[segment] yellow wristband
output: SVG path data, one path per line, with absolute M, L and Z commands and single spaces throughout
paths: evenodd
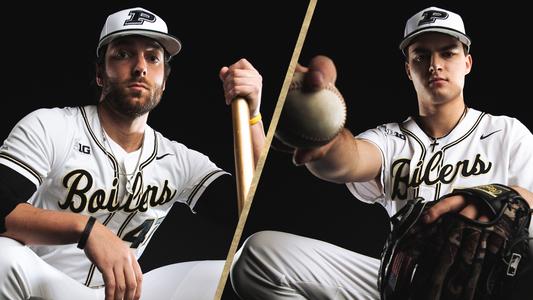
M 254 117 L 249 120 L 249 124 L 252 125 L 254 125 L 260 121 L 261 121 L 262 117 L 260 112 L 259 114 L 258 114 Z

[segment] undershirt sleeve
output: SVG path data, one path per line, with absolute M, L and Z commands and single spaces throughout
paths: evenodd
M 18 204 L 26 202 L 33 194 L 36 189 L 35 185 L 29 180 L 19 173 L 4 165 L 0 164 L 0 233 L 4 233 L 6 231 L 5 222 L 5 218 Z

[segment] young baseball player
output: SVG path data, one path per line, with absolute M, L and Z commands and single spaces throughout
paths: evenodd
M 0 149 L 0 299 L 202 299 L 212 300 L 223 268 L 224 261 L 194 261 L 165 266 L 143 275 L 137 260 L 175 202 L 187 205 L 193 212 L 210 215 L 213 207 L 223 203 L 220 196 L 212 201 L 200 198 L 205 190 L 210 191 L 213 182 L 225 179 L 231 184 L 234 180 L 201 153 L 166 138 L 147 124 L 148 115 L 160 102 L 170 71 L 170 59 L 181 50 L 181 41 L 169 34 L 164 20 L 147 9 L 138 7 L 119 11 L 108 16 L 102 30 L 97 48 L 96 84 L 102 89 L 98 104 L 81 107 L 42 109 L 31 112 L 16 124 Z M 252 135 L 259 137 L 253 145 L 256 158 L 261 149 L 264 133 L 259 111 L 262 78 L 248 61 L 242 59 L 228 67 L 223 67 L 220 73 L 228 103 L 237 96 L 245 97 L 249 103 Z M 236 197 L 225 195 L 233 206 Z M 226 222 L 234 225 L 235 219 L 228 216 Z
M 297 165 L 305 165 L 312 174 L 326 181 L 345 184 L 356 198 L 369 203 L 380 203 L 391 216 L 405 205 L 406 200 L 421 197 L 427 200 L 435 200 L 451 192 L 454 188 L 471 187 L 492 183 L 498 183 L 513 187 L 533 206 L 533 177 L 527 173 L 533 168 L 533 134 L 518 120 L 512 117 L 491 115 L 466 105 L 463 93 L 465 77 L 474 67 L 470 50 L 471 41 L 465 30 L 462 18 L 456 13 L 436 7 L 430 7 L 420 11 L 407 20 L 403 39 L 399 46 L 405 57 L 405 70 L 416 92 L 418 105 L 418 114 L 400 123 L 388 123 L 363 132 L 355 136 L 345 128 L 332 142 L 319 148 L 294 150 L 293 159 Z M 263 230 L 249 237 L 235 256 L 230 278 L 235 291 L 243 299 L 380 299 L 377 281 L 380 260 L 321 241 L 287 233 Z M 466 201 L 464 197 L 458 195 L 446 198 L 433 207 L 425 217 L 425 222 L 431 223 L 447 212 L 457 212 L 471 219 L 486 221 L 486 217 L 476 205 Z M 324 56 L 316 56 L 307 68 L 300 66 L 298 71 L 305 72 L 309 89 L 319 90 L 336 79 L 336 70 L 332 60 Z

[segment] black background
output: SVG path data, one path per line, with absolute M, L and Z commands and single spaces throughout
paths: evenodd
M 436 6 L 459 13 L 463 18 L 467 33 L 472 39 L 473 70 L 466 78 L 464 94 L 467 106 L 496 115 L 504 114 L 516 117 L 531 129 L 533 125 L 530 111 L 526 107 L 531 97 L 529 71 L 533 65 L 524 45 L 530 26 L 525 18 L 520 17 L 521 8 L 516 1 L 497 2 L 439 1 L 367 1 L 363 2 L 343 1 L 318 1 L 300 59 L 301 64 L 307 64 L 310 58 L 318 54 L 329 55 L 335 62 L 338 74 L 337 86 L 347 101 L 348 117 L 347 126 L 352 132 L 357 133 L 384 123 L 401 121 L 417 111 L 416 93 L 405 73 L 403 56 L 398 48 L 406 21 L 410 16 L 427 7 Z M 297 167 L 292 164 L 290 155 L 270 150 L 240 242 L 253 233 L 262 230 L 279 230 L 323 240 L 351 250 L 378 258 L 389 229 L 386 212 L 380 205 L 366 204 L 355 199 L 345 186 L 321 181 L 310 174 L 305 167 Z M 236 298 L 228 282 L 222 299 L 227 300 Z
M 35 109 L 43 107 L 59 107 L 92 104 L 97 102 L 94 75 L 95 52 L 101 29 L 108 15 L 122 9 L 140 6 L 153 12 L 165 20 L 170 32 L 182 41 L 182 51 L 171 61 L 172 69 L 161 104 L 150 115 L 148 123 L 167 137 L 180 142 L 209 156 L 216 164 L 232 173 L 234 169 L 231 110 L 224 102 L 222 84 L 217 75 L 222 66 L 231 64 L 244 57 L 248 59 L 263 75 L 263 111 L 265 126 L 270 125 L 270 119 L 284 79 L 308 4 L 307 0 L 254 2 L 248 1 L 136 1 L 37 2 L 33 4 L 18 1 L 2 18 L 2 71 L 3 111 L 0 129 L 0 140 L 4 139 L 18 120 Z M 140 260 L 144 272 L 159 266 L 176 262 L 203 259 L 225 259 L 233 232 L 206 221 L 198 215 L 193 215 L 185 205 L 176 204 L 154 236 Z M 236 200 L 230 199 L 231 209 L 237 209 Z
M 173 69 L 161 104 L 150 116 L 148 124 L 168 137 L 206 154 L 221 167 L 230 171 L 234 170 L 230 108 L 225 106 L 218 71 L 242 57 L 249 59 L 262 74 L 264 82 L 262 108 L 266 128 L 278 97 L 308 3 L 304 0 L 276 1 L 102 1 L 59 3 L 51 2 L 30 4 L 17 1 L 2 14 L 2 79 L 3 111 L 0 129 L 0 139 L 4 139 L 17 121 L 32 110 L 42 107 L 74 106 L 95 103 L 94 66 L 95 50 L 100 32 L 107 15 L 121 9 L 140 6 L 153 11 L 166 21 L 170 31 L 183 42 L 183 50 L 172 62 Z M 466 78 L 465 97 L 467 105 L 490 113 L 515 116 L 532 129 L 533 121 L 526 106 L 530 98 L 530 71 L 533 63 L 526 47 L 530 26 L 519 1 L 492 2 L 440 1 L 363 2 L 319 0 L 309 30 L 300 61 L 304 65 L 316 54 L 326 54 L 336 61 L 338 75 L 337 86 L 345 97 L 348 107 L 347 127 L 355 133 L 390 121 L 401 121 L 416 110 L 416 95 L 404 72 L 403 58 L 397 47 L 402 36 L 406 19 L 423 8 L 434 5 L 460 13 L 464 17 L 467 33 L 472 37 L 473 70 Z M 353 198 L 344 186 L 328 183 L 315 178 L 304 168 L 292 166 L 290 155 L 270 151 L 241 240 L 260 230 L 280 230 L 324 240 L 377 258 L 387 232 L 386 215 L 379 206 L 362 203 Z M 231 233 L 216 227 L 191 214 L 184 205 L 176 205 L 151 241 L 140 261 L 144 271 L 169 263 L 198 259 L 225 259 Z M 234 299 L 230 289 L 226 289 L 223 299 Z

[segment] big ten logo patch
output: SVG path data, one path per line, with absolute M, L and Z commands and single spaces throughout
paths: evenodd
M 76 150 L 80 152 L 80 153 L 87 154 L 91 154 L 91 150 L 90 146 L 82 144 L 81 142 L 76 142 L 74 148 Z
M 380 125 L 379 128 L 381 130 L 387 134 L 387 135 L 391 135 L 395 137 L 399 138 L 403 140 L 406 140 L 406 138 L 404 134 L 390 129 L 383 125 Z

